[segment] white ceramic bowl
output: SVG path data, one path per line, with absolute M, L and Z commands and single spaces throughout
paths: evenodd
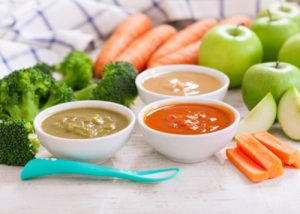
M 148 90 L 144 88 L 143 83 L 146 79 L 164 74 L 164 73 L 168 73 L 172 71 L 187 71 L 201 73 L 210 75 L 218 79 L 222 84 L 221 88 L 211 92 L 203 94 L 191 96 L 189 97 L 215 99 L 222 100 L 227 92 L 229 85 L 229 78 L 225 74 L 220 71 L 210 68 L 202 66 L 194 65 L 187 65 L 181 64 L 183 65 L 175 65 L 155 67 L 144 71 L 136 77 L 136 84 L 138 91 L 139 95 L 143 101 L 147 104 L 158 100 L 177 97 L 184 97 L 182 96 L 174 96 L 161 94 Z
M 106 160 L 115 154 L 125 143 L 129 138 L 134 127 L 135 121 L 135 116 L 133 112 L 129 109 L 124 106 L 115 103 L 102 101 L 75 101 L 54 106 L 47 109 L 38 114 L 34 121 L 34 125 L 38 138 L 43 146 L 51 153 L 58 158 L 69 159 L 81 161 L 94 162 L 102 162 Z M 97 107 L 114 111 L 119 113 L 127 117 L 129 121 L 129 125 L 120 131 L 113 134 L 102 137 L 95 138 L 81 139 L 70 139 L 58 137 L 49 134 L 44 131 L 41 126 L 44 119 L 57 112 L 68 109 L 77 108 L 84 108 L 86 107 Z
M 141 110 L 138 116 L 138 121 L 145 140 L 159 152 L 164 155 L 168 158 L 172 160 L 177 162 L 188 163 L 194 163 L 204 161 L 223 148 L 232 140 L 236 132 L 238 123 L 240 116 L 237 110 L 236 110 L 231 106 L 221 101 L 209 99 L 201 99 L 193 97 L 184 97 L 178 98 L 168 99 L 157 101 L 146 106 Z M 213 104 L 217 104 L 226 108 L 233 112 L 235 118 L 233 123 L 227 127 L 221 130 L 214 132 L 205 134 L 189 135 L 171 134 L 163 132 L 158 131 L 147 126 L 144 122 L 144 116 L 152 110 L 165 105 L 175 103 L 194 103 Z

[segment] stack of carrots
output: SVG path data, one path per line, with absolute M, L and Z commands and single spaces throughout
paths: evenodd
M 207 31 L 218 25 L 233 24 L 237 25 L 242 24 L 249 27 L 251 23 L 250 18 L 243 16 L 238 16 L 230 17 L 218 23 L 218 21 L 214 19 L 204 19 L 195 22 L 178 32 L 174 27 L 164 24 L 153 28 L 151 19 L 147 16 L 141 13 L 137 13 L 129 17 L 122 22 L 104 44 L 94 66 L 95 76 L 100 77 L 104 75 L 102 71 L 104 66 L 108 63 L 119 61 L 127 61 L 133 64 L 139 72 L 143 71 L 144 69 L 162 65 L 183 64 L 197 64 L 199 48 L 201 40 Z
M 229 160 L 242 172 L 253 182 L 259 182 L 268 179 L 280 176 L 283 172 L 283 165 L 291 166 L 296 168 L 300 168 L 300 152 L 287 144 L 283 142 L 274 136 L 265 131 L 259 131 L 251 134 L 247 133 L 236 136 L 236 140 L 237 148 L 230 148 L 226 150 L 226 154 Z

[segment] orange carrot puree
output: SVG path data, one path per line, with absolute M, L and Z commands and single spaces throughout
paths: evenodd
M 151 128 L 163 132 L 175 134 L 191 135 L 196 134 L 202 134 L 214 132 L 225 128 L 232 124 L 234 120 L 234 116 L 233 112 L 228 109 L 218 105 L 212 104 L 190 103 L 174 103 L 157 108 L 149 112 L 145 115 L 144 120 L 145 124 Z

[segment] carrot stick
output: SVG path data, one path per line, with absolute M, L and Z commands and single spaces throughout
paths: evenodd
M 237 145 L 245 154 L 259 165 L 265 169 L 266 169 L 269 174 L 269 178 L 273 178 L 278 176 L 282 174 L 283 173 L 283 169 L 281 160 L 250 134 L 245 133 L 247 134 L 243 134 L 236 136 Z
M 245 16 L 231 16 L 229 17 L 228 17 L 222 20 L 219 24 L 220 25 L 230 25 L 228 24 L 238 25 L 242 24 L 247 27 L 250 27 L 252 22 L 252 21 L 249 17 Z
M 300 168 L 300 153 L 298 150 L 297 152 L 297 156 L 295 162 L 291 165 L 294 166 L 296 168 Z
M 190 44 L 200 40 L 205 34 L 208 30 L 217 25 L 217 21 L 214 19 L 203 19 L 205 20 L 200 20 L 188 26 L 184 29 L 171 38 L 154 53 L 151 57 L 148 63 L 147 68 L 157 60 L 186 46 Z
M 173 27 L 169 25 L 161 25 L 151 30 L 138 39 L 133 42 L 115 61 L 127 61 L 133 64 L 140 73 L 145 67 L 147 62 L 153 53 L 163 44 L 170 38 L 176 34 L 176 29 Z
M 170 54 L 155 61 L 151 64 L 147 68 L 161 66 L 165 65 L 182 64 L 197 64 L 199 52 L 200 41 L 198 41 L 193 43 Z
M 103 76 L 102 70 L 105 64 L 109 63 L 115 60 L 129 45 L 131 43 L 136 39 L 152 28 L 152 23 L 149 17 L 141 13 L 137 13 L 137 14 L 130 16 L 122 22 L 111 36 L 104 44 L 103 48 L 99 54 L 95 64 L 94 65 L 95 76 Z
M 269 178 L 269 176 L 268 172 L 257 164 L 251 159 L 247 156 L 238 148 L 231 148 L 226 150 L 226 154 L 229 160 L 243 173 L 253 182 L 259 182 L 265 180 Z
M 259 131 L 261 132 L 257 132 L 253 133 L 253 136 L 261 143 L 266 147 L 278 157 L 279 157 L 284 164 L 290 165 L 294 163 L 296 161 L 297 157 L 297 150 L 291 147 L 287 144 L 283 142 L 274 136 L 265 131 Z

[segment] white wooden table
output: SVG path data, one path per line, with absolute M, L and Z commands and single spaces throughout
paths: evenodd
M 105 180 L 97 178 L 73 176 L 62 176 L 48 177 L 24 182 L 18 178 L 22 167 L 15 167 L 0 165 L 0 214 L 27 213 L 129 213 L 199 213 L 203 214 L 222 213 L 236 213 L 243 214 L 272 213 L 285 214 L 300 213 L 300 170 L 286 168 L 283 175 L 278 178 L 256 184 L 252 183 L 227 160 L 222 160 L 222 153 L 198 164 L 179 164 L 168 160 L 148 146 L 137 129 L 128 143 L 109 161 L 105 165 L 128 169 L 144 170 L 165 167 L 179 167 L 183 170 L 178 177 L 168 182 L 157 184 L 143 184 L 118 180 Z M 231 91 L 226 98 L 227 102 L 239 109 L 243 116 L 246 112 L 245 106 L 243 106 L 239 90 Z M 288 141 L 279 129 L 275 127 L 272 132 Z M 300 144 L 290 142 L 292 145 L 300 149 Z

